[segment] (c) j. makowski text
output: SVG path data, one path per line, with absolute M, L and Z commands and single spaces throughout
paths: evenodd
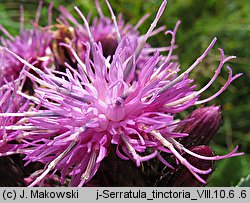
M 19 196 L 22 200 L 23 198 L 40 199 L 55 199 L 53 198 L 60 199 L 78 199 L 79 197 L 79 195 L 78 190 L 64 191 L 58 191 L 38 190 L 31 190 L 29 191 L 23 190 Z

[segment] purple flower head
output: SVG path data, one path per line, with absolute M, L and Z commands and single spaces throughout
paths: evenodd
M 243 153 L 236 153 L 237 147 L 229 154 L 222 156 L 211 156 L 207 154 L 203 155 L 186 148 L 178 142 L 176 138 L 188 136 L 188 134 L 173 131 L 180 122 L 175 119 L 175 115 L 191 106 L 208 102 L 225 90 L 230 83 L 240 75 L 232 76 L 232 71 L 228 66 L 229 76 L 227 82 L 217 93 L 206 99 L 200 100 L 200 95 L 212 84 L 219 74 L 225 62 L 234 57 L 225 57 L 223 52 L 220 48 L 221 60 L 211 80 L 201 90 L 196 90 L 193 80 L 189 78 L 189 74 L 203 59 L 209 52 L 215 43 L 216 37 L 202 55 L 183 73 L 178 75 L 179 70 L 171 60 L 172 53 L 174 46 L 174 38 L 171 43 L 171 48 L 167 57 L 161 56 L 157 50 L 135 74 L 137 62 L 142 54 L 147 40 L 155 30 L 157 23 L 165 8 L 167 1 L 163 2 L 146 34 L 139 38 L 130 33 L 123 35 L 119 34 L 118 44 L 112 60 L 104 55 L 102 44 L 95 41 L 87 21 L 77 7 L 76 9 L 83 19 L 90 40 L 83 43 L 86 48 L 84 59 L 80 58 L 70 44 L 64 43 L 60 45 L 69 49 L 78 64 L 76 70 L 65 62 L 66 73 L 47 68 L 42 71 L 5 47 L 6 52 L 10 54 L 36 73 L 33 74 L 23 69 L 24 75 L 37 84 L 33 96 L 19 93 L 25 98 L 34 103 L 34 107 L 23 113 L 17 113 L 15 117 L 24 117 L 27 121 L 16 126 L 16 130 L 20 131 L 23 136 L 19 145 L 12 149 L 10 143 L 6 143 L 5 147 L 9 150 L 1 153 L 5 156 L 8 152 L 25 154 L 26 164 L 37 161 L 46 164 L 44 169 L 29 186 L 34 186 L 41 183 L 48 174 L 60 173 L 62 183 L 69 177 L 71 181 L 70 186 L 81 186 L 89 182 L 96 173 L 104 158 L 108 156 L 111 147 L 115 147 L 117 156 L 125 160 L 132 160 L 138 167 L 145 161 L 157 158 L 169 168 L 174 169 L 163 157 L 162 153 L 172 154 L 178 163 L 183 165 L 200 183 L 206 183 L 202 176 L 211 173 L 211 168 L 198 168 L 184 157 L 183 153 L 202 160 L 211 161 L 240 155 Z M 179 21 L 174 31 L 166 32 L 174 37 Z M 9 117 L 8 113 L 0 113 L 0 117 Z M 121 32 L 116 28 L 117 34 Z
M 13 141 L 17 141 L 18 142 L 22 132 L 16 129 L 16 125 L 23 125 L 21 124 L 25 122 L 25 119 L 21 117 L 16 117 L 16 115 L 23 112 L 28 110 L 29 106 L 29 101 L 23 97 L 19 95 L 18 94 L 24 84 L 21 80 L 17 80 L 14 82 L 7 83 L 0 87 L 0 110 L 1 114 L 9 115 L 6 117 L 0 117 L 0 152 L 8 150 L 8 147 L 17 149 L 19 145 L 11 143 L 7 147 L 6 143 Z M 8 153 L 4 155 L 11 155 L 11 151 L 10 153 L 6 152 Z
M 96 0 L 96 6 L 99 14 L 99 18 L 95 17 L 90 25 L 89 22 L 91 15 L 88 16 L 88 19 L 85 18 L 78 8 L 75 8 L 84 21 L 84 25 L 80 23 L 62 6 L 60 7 L 61 15 L 59 19 L 60 24 L 54 26 L 59 29 L 53 33 L 55 33 L 54 42 L 52 50 L 54 51 L 56 57 L 58 70 L 62 70 L 66 67 L 64 66 L 65 61 L 75 69 L 77 65 L 77 62 L 73 56 L 75 54 L 71 52 L 64 46 L 62 46 L 62 43 L 70 44 L 74 51 L 78 56 L 81 60 L 85 61 L 85 58 L 87 49 L 86 42 L 90 43 L 96 42 L 97 44 L 101 44 L 104 57 L 111 57 L 111 61 L 114 55 L 121 40 L 121 38 L 127 35 L 133 36 L 134 40 L 140 41 L 140 39 L 144 37 L 140 35 L 138 29 L 141 25 L 149 16 L 149 14 L 145 15 L 134 27 L 130 24 L 126 24 L 122 18 L 122 15 L 120 14 L 117 20 L 111 7 L 108 1 L 106 1 L 108 7 L 111 13 L 112 19 L 105 17 L 100 7 L 98 0 Z M 174 40 L 169 47 L 152 48 L 149 44 L 145 44 L 137 60 L 136 69 L 140 69 L 150 57 L 151 53 L 155 51 L 169 51 L 169 56 L 171 59 L 175 59 L 178 57 L 172 55 L 172 50 L 176 48 Z M 164 30 L 165 30 L 165 26 L 161 26 L 149 35 L 152 36 Z M 167 31 L 171 34 L 175 34 L 177 30 L 177 26 L 174 32 L 170 31 Z M 176 69 L 179 63 L 175 63 L 175 67 Z M 85 28 L 89 26 L 89 30 Z M 164 57 L 162 56 L 162 62 Z M 88 33 L 91 32 L 91 35 Z
M 118 22 L 114 21 L 114 24 L 112 20 L 105 16 L 103 14 L 98 1 L 96 1 L 97 10 L 98 10 L 100 17 L 101 18 L 97 18 L 97 17 L 93 19 L 93 24 L 89 25 L 93 38 L 94 41 L 98 43 L 99 41 L 102 45 L 103 51 L 103 53 L 105 57 L 113 55 L 118 45 L 118 41 L 122 40 L 120 35 L 124 35 L 131 27 L 131 25 L 126 25 L 128 26 L 124 27 L 124 22 L 121 17 L 121 14 L 119 17 Z M 90 38 L 89 40 L 88 32 L 63 6 L 60 7 L 61 15 L 61 19 L 65 26 L 69 27 L 71 26 L 70 22 L 74 24 L 75 26 L 74 30 L 75 34 L 73 41 L 76 41 L 78 50 L 80 49 L 79 53 L 80 57 L 84 58 L 85 54 L 86 48 L 83 43 L 85 42 L 89 42 Z M 113 15 L 114 16 L 112 9 L 109 7 L 110 8 Z M 118 28 L 119 32 L 118 34 L 117 30 Z M 89 15 L 88 20 L 90 17 Z
M 8 39 L 1 38 L 1 45 L 8 48 L 15 53 L 19 55 L 19 56 L 33 64 L 36 64 L 36 67 L 42 68 L 42 63 L 48 64 L 49 57 L 47 56 L 49 53 L 49 44 L 51 39 L 51 35 L 45 30 L 39 30 L 37 25 L 39 20 L 40 12 L 42 4 L 40 2 L 37 12 L 36 20 L 33 24 L 33 30 L 24 30 L 23 21 L 23 10 L 21 6 L 20 34 L 15 37 L 11 36 L 0 24 L 0 29 L 5 33 Z M 17 79 L 23 67 L 23 63 L 22 63 L 10 54 L 2 51 L 0 51 L 0 55 L 2 56 L 0 70 L 1 78 L 6 78 L 7 81 L 11 81 L 13 76 L 14 79 Z M 2 85 L 4 81 L 0 81 L 0 85 Z

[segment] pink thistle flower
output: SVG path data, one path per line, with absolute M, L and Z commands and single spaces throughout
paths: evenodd
M 57 63 L 57 67 L 59 67 L 59 70 L 63 70 L 65 65 L 64 64 L 65 61 L 70 65 L 75 68 L 77 62 L 74 58 L 72 53 L 64 46 L 60 46 L 60 42 L 61 43 L 71 44 L 71 46 L 78 55 L 80 59 L 84 61 L 85 59 L 87 47 L 84 43 L 92 41 L 91 43 L 96 42 L 97 44 L 101 43 L 104 57 L 111 57 L 112 61 L 113 56 L 122 37 L 128 35 L 132 36 L 139 41 L 144 36 L 140 36 L 138 29 L 149 16 L 149 14 L 145 15 L 134 27 L 130 24 L 125 24 L 121 14 L 119 16 L 117 22 L 113 11 L 108 1 L 106 1 L 112 17 L 112 20 L 104 15 L 100 7 L 98 0 L 96 0 L 96 6 L 100 17 L 95 17 L 90 25 L 89 24 L 90 15 L 88 16 L 88 20 L 78 11 L 80 15 L 84 20 L 84 24 L 87 24 L 91 33 L 91 39 L 87 29 L 80 23 L 62 6 L 60 7 L 61 15 L 58 19 L 59 25 L 54 25 L 59 29 L 53 33 L 55 33 L 55 42 L 52 49 L 56 55 Z M 170 47 L 151 48 L 149 44 L 145 44 L 144 47 L 137 60 L 136 68 L 140 69 L 150 57 L 150 54 L 156 51 L 169 51 L 169 57 L 176 60 L 178 58 L 172 55 L 172 50 L 176 47 L 173 40 Z M 150 36 L 156 35 L 158 33 L 165 30 L 165 26 L 161 26 L 150 34 Z M 168 31 L 171 34 L 176 34 L 177 28 L 174 32 Z M 176 61 L 175 68 L 177 68 L 178 64 Z M 162 56 L 162 62 L 164 57 Z M 74 25 L 72 28 L 72 24 Z M 173 39 L 175 38 L 173 35 Z
M 3 149 L 3 151 L 7 151 L 9 146 L 11 149 L 15 149 L 19 148 L 17 143 L 13 144 L 14 143 L 6 145 L 7 143 L 15 141 L 20 141 L 19 137 L 21 136 L 21 131 L 17 130 L 17 125 L 21 125 L 25 122 L 25 118 L 21 117 L 16 117 L 16 115 L 21 113 L 27 111 L 29 107 L 29 100 L 26 99 L 18 94 L 21 90 L 24 84 L 24 82 L 19 79 L 14 82 L 7 83 L 0 87 L 0 110 L 1 114 L 5 114 L 9 116 L 5 117 L 0 116 L 0 155 Z M 4 155 L 10 155 L 13 153 L 9 152 L 8 152 Z
M 201 184 L 206 182 L 201 176 L 211 173 L 212 169 L 199 169 L 184 157 L 183 152 L 201 160 L 211 161 L 241 155 L 243 153 L 236 153 L 237 147 L 229 154 L 222 156 L 204 156 L 186 148 L 175 139 L 189 135 L 185 133 L 180 133 L 173 131 L 179 122 L 174 119 L 175 114 L 180 112 L 191 106 L 208 102 L 223 92 L 231 82 L 241 75 L 240 74 L 233 76 L 230 67 L 228 80 L 219 91 L 207 99 L 199 100 L 200 95 L 210 87 L 219 74 L 225 62 L 235 57 L 225 57 L 223 52 L 220 48 L 221 60 L 211 80 L 201 90 L 196 90 L 192 80 L 188 77 L 190 72 L 198 65 L 209 52 L 216 41 L 216 37 L 202 55 L 186 70 L 178 76 L 179 69 L 174 69 L 175 63 L 171 62 L 171 57 L 174 40 L 172 40 L 170 53 L 165 59 L 157 51 L 148 59 L 135 78 L 135 73 L 137 61 L 143 52 L 147 40 L 152 34 L 165 8 L 167 1 L 163 1 L 147 33 L 139 39 L 129 33 L 121 37 L 112 60 L 104 55 L 101 43 L 96 43 L 86 19 L 80 11 L 75 8 L 83 19 L 90 41 L 85 42 L 86 50 L 84 59 L 81 59 L 70 44 L 61 44 L 70 50 L 78 64 L 77 69 L 75 69 L 65 62 L 66 73 L 56 71 L 46 68 L 42 71 L 25 60 L 6 47 L 5 50 L 36 73 L 35 75 L 23 69 L 23 74 L 36 84 L 35 95 L 31 96 L 20 93 L 23 97 L 36 104 L 31 110 L 21 113 L 16 113 L 15 117 L 24 117 L 27 121 L 21 125 L 16 125 L 16 130 L 21 131 L 23 136 L 20 143 L 14 149 L 9 142 L 1 149 L 1 157 L 10 153 L 21 153 L 25 155 L 26 164 L 37 161 L 45 164 L 45 168 L 37 176 L 30 186 L 39 185 L 50 172 L 54 173 L 59 172 L 62 184 L 68 176 L 71 180 L 70 186 L 82 186 L 92 179 L 104 158 L 108 156 L 111 147 L 115 146 L 117 156 L 125 160 L 133 160 L 138 167 L 145 161 L 157 158 L 169 168 L 174 169 L 162 156 L 160 152 L 172 154 L 179 164 L 183 165 Z M 0 113 L 1 117 L 10 117 L 9 113 Z M 170 34 L 174 37 L 176 29 Z M 119 29 L 115 29 L 118 34 Z
M 1 45 L 8 48 L 15 53 L 19 55 L 19 56 L 33 64 L 36 64 L 36 66 L 42 68 L 44 62 L 47 65 L 50 58 L 48 55 L 50 51 L 49 50 L 49 46 L 51 38 L 51 34 L 45 30 L 39 30 L 37 25 L 39 20 L 40 12 L 43 3 L 40 3 L 38 8 L 35 22 L 33 24 L 34 29 L 30 30 L 24 30 L 23 21 L 23 9 L 21 6 L 20 29 L 20 33 L 18 36 L 14 37 L 6 30 L 0 25 L 0 29 L 5 33 L 8 39 L 1 38 Z M 10 54 L 4 52 L 0 50 L 0 55 L 2 56 L 0 69 L 1 77 L 0 86 L 4 83 L 2 78 L 6 78 L 7 81 L 11 81 L 13 76 L 14 79 L 18 78 L 19 75 L 23 67 L 22 63 Z

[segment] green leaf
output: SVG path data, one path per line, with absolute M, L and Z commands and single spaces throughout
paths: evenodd
M 241 178 L 247 176 L 249 173 L 250 164 L 249 159 L 250 161 L 250 156 L 246 154 L 242 156 L 229 158 L 217 161 L 215 167 L 215 169 L 210 178 L 208 181 L 208 186 L 211 187 L 228 187 L 237 185 L 237 184 Z M 216 155 L 221 155 L 226 154 L 231 150 L 225 149 L 227 148 L 220 147 L 217 145 L 213 145 L 212 148 L 214 150 Z

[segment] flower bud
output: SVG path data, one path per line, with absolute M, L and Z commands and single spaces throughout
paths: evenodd
M 179 166 L 175 166 L 176 170 L 175 171 L 169 170 L 162 175 L 157 184 L 157 186 L 162 186 L 181 187 L 197 187 L 206 185 L 202 183 L 194 177 L 186 167 L 181 164 L 177 165 Z M 187 159 L 187 161 L 195 167 L 204 170 L 211 168 L 213 169 L 214 164 L 213 161 L 202 160 L 196 157 L 194 157 L 188 154 L 184 154 L 183 157 Z M 209 157 L 213 156 L 213 153 L 209 146 L 198 146 L 189 148 L 189 150 L 197 154 Z M 207 180 L 207 178 L 212 174 L 205 174 L 203 175 L 199 175 L 201 176 L 203 180 Z
M 211 106 L 207 107 L 202 107 L 197 109 L 193 111 L 187 119 L 191 120 L 186 123 L 178 127 L 178 132 L 187 133 L 190 135 L 182 138 L 178 141 L 181 143 L 186 147 L 201 145 L 207 145 L 213 136 L 214 136 L 218 129 L 221 121 L 221 115 L 220 106 Z

